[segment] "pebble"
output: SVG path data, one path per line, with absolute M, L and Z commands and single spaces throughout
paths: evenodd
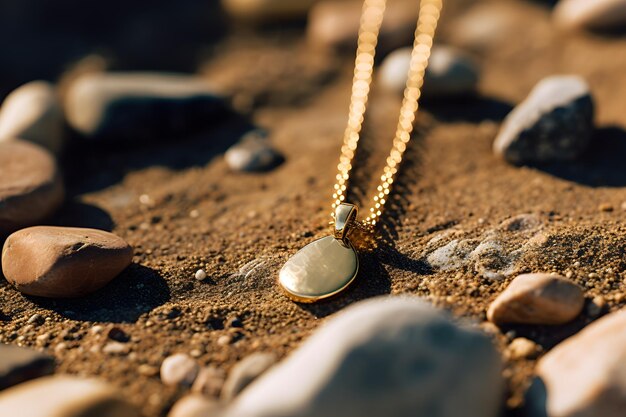
M 36 226 L 18 231 L 8 237 L 2 250 L 2 270 L 7 280 L 23 293 L 36 296 L 60 298 L 69 297 L 80 297 L 100 289 L 114 278 L 132 262 L 133 250 L 122 238 L 107 232 L 93 229 L 45 226 Z
M 199 372 L 200 368 L 196 361 L 186 354 L 182 353 L 178 353 L 167 357 L 161 364 L 160 373 L 161 380 L 165 385 L 174 386 L 191 386 L 194 382 Z
M 214 400 L 208 398 L 200 394 L 190 394 L 182 398 L 176 402 L 166 417 L 208 417 L 212 416 L 220 410 L 220 405 Z
M 459 17 L 452 21 L 449 26 L 448 33 L 451 42 L 460 47 L 475 50 L 481 52 L 504 43 L 519 26 L 518 20 L 518 14 L 516 10 L 511 8 L 511 4 L 502 2 L 473 2 L 473 6 L 459 15 Z M 524 24 L 527 24 L 524 19 Z
M 253 131 L 243 136 L 239 142 L 229 148 L 225 154 L 225 159 L 229 167 L 234 171 L 247 172 L 262 172 L 271 170 L 283 162 L 284 158 L 279 152 L 272 147 L 268 139 L 258 132 Z
M 2 390 L 25 381 L 53 373 L 54 369 L 54 358 L 31 349 L 12 345 L 0 344 L 0 390 Z
M 140 412 L 132 405 L 122 398 L 120 394 L 109 385 L 94 379 L 84 379 L 71 376 L 60 375 L 44 377 L 15 386 L 0 393 L 0 416 L 39 417 L 140 417 Z
M 432 52 L 426 72 L 422 92 L 423 98 L 441 98 L 468 95 L 475 92 L 479 77 L 479 72 L 475 63 L 468 57 L 454 48 L 446 46 L 434 46 Z M 405 88 L 411 57 L 412 48 L 401 48 L 388 55 L 384 60 L 378 72 L 378 83 L 387 90 L 402 94 Z
M 26 226 L 38 223 L 53 213 L 62 204 L 64 197 L 64 188 L 54 158 L 48 151 L 36 145 L 18 139 L 6 142 L 0 142 L 0 235 L 7 234 Z
M 225 412 L 225 416 L 263 417 L 281 415 L 305 416 L 382 417 L 396 416 L 491 417 L 499 416 L 503 386 L 500 359 L 488 336 L 476 330 L 463 327 L 453 322 L 446 312 L 434 308 L 418 298 L 386 296 L 356 303 L 333 316 L 305 342 L 285 360 L 272 368 L 244 390 Z
M 222 0 L 222 5 L 226 12 L 234 18 L 251 22 L 267 23 L 277 21 L 304 19 L 316 0 L 300 0 L 296 1 L 290 0 Z
M 130 341 L 130 337 L 125 331 L 118 327 L 112 327 L 109 331 L 107 335 L 108 338 L 115 341 L 122 343 L 126 343 L 126 342 Z
M 202 394 L 211 397 L 219 397 L 225 380 L 225 376 L 224 372 L 217 368 L 212 366 L 207 366 L 200 369 L 191 389 L 192 392 Z
M 357 44 L 357 39 L 363 2 L 359 0 L 347 0 L 343 1 L 329 0 L 324 0 L 316 3 L 310 11 L 307 26 L 307 39 L 312 45 L 324 49 L 346 50 L 355 51 Z M 396 0 L 388 2 L 379 35 L 377 50 L 377 55 L 383 55 L 400 47 L 411 44 L 419 11 L 412 0 Z
M 570 75 L 562 75 L 545 78 L 536 85 L 527 98 L 514 109 L 505 119 L 493 145 L 494 152 L 513 164 L 538 163 L 562 160 L 571 160 L 580 156 L 589 145 L 594 128 L 594 105 L 587 82 L 581 77 Z
M 217 340 L 217 344 L 220 346 L 224 346 L 229 345 L 232 341 L 233 340 L 231 336 L 229 335 L 221 335 Z
M 71 127 L 87 139 L 127 142 L 134 142 L 142 140 L 172 139 L 206 130 L 226 113 L 225 101 L 213 92 L 213 88 L 201 78 L 184 75 L 149 73 L 90 73 L 78 78 L 69 86 L 64 104 L 67 119 Z
M 257 352 L 246 357 L 235 365 L 230 372 L 221 392 L 221 399 L 225 401 L 230 401 L 233 399 L 251 383 L 276 363 L 277 359 L 275 354 L 269 353 L 261 353 Z
M 59 152 L 63 146 L 65 139 L 65 122 L 61 104 L 54 86 L 46 81 L 33 81 L 18 88 L 8 95 L 0 108 L 0 141 L 11 140 L 17 138 L 37 144 L 55 153 Z
M 36 313 L 32 315 L 27 321 L 28 324 L 34 324 L 39 325 L 43 323 L 44 321 L 44 319 L 40 314 Z
M 507 354 L 509 358 L 513 360 L 522 359 L 530 359 L 534 358 L 538 355 L 541 350 L 539 346 L 534 342 L 526 338 L 519 337 L 512 340 L 507 349 Z
M 588 29 L 607 30 L 622 29 L 626 27 L 626 0 L 560 0 L 554 10 L 553 15 L 555 23 L 559 26 L 565 29 Z
M 102 350 L 103 353 L 113 355 L 119 355 L 121 356 L 126 355 L 130 352 L 130 348 L 127 344 L 114 341 L 105 344 Z
M 537 378 L 528 392 L 528 399 L 530 415 L 553 417 L 623 417 L 626 400 L 626 363 L 624 359 L 626 355 L 626 310 L 622 310 L 606 316 L 589 325 L 578 333 L 562 342 L 547 353 L 538 363 L 536 369 Z
M 138 370 L 139 374 L 145 376 L 149 377 L 153 377 L 159 374 L 159 368 L 148 364 L 143 364 L 139 365 Z
M 588 316 L 592 318 L 596 318 L 600 316 L 604 309 L 606 304 L 606 300 L 601 296 L 596 296 L 589 302 L 586 308 L 586 312 Z
M 203 269 L 200 269 L 196 271 L 194 275 L 195 279 L 201 281 L 207 278 L 207 274 L 206 273 Z
M 575 283 L 562 276 L 540 273 L 519 275 L 509 285 L 491 304 L 487 312 L 488 320 L 499 325 L 506 324 L 528 324 L 555 325 L 567 323 L 577 317 L 583 309 L 584 303 L 583 289 Z

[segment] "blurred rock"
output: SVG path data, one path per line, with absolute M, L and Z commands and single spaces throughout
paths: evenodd
M 56 80 L 74 62 L 93 53 L 105 53 L 118 70 L 135 70 L 148 68 L 165 71 L 193 72 L 198 62 L 207 46 L 218 41 L 226 32 L 226 20 L 221 12 L 219 1 L 180 0 L 173 2 L 166 0 L 108 0 L 104 2 L 86 2 L 79 0 L 65 0 L 61 2 L 51 2 L 47 0 L 26 0 L 22 1 L 0 1 L 0 48 L 5 56 L 0 67 L 0 99 L 18 86 L 35 79 Z
M 234 18 L 252 22 L 267 22 L 300 19 L 305 18 L 312 5 L 318 0 L 222 0 L 221 3 L 225 10 Z
M 526 359 L 531 359 L 536 357 L 540 353 L 541 349 L 536 343 L 526 338 L 519 337 L 514 339 L 513 339 L 507 348 L 506 354 L 509 358 L 513 360 Z
M 166 417 L 207 417 L 216 416 L 221 408 L 217 402 L 199 394 L 191 394 L 185 396 L 176 402 Z
M 255 131 L 247 134 L 237 143 L 228 149 L 225 154 L 225 159 L 230 168 L 235 171 L 252 172 L 259 172 L 268 171 L 282 163 L 284 159 L 282 155 L 272 147 L 268 139 L 263 135 Z
M 28 380 L 51 374 L 54 370 L 54 358 L 29 348 L 15 346 L 13 345 L 0 344 L 0 390 L 1 390 Z
M 561 27 L 567 29 L 581 29 L 583 28 L 601 30 L 607 30 L 622 29 L 626 28 L 626 0 L 560 0 L 555 9 L 553 17 L 556 24 Z
M 83 379 L 71 376 L 52 376 L 41 378 L 21 384 L 0 393 L 0 416 L 42 417 L 140 417 L 139 411 L 132 405 L 122 398 L 118 392 L 108 385 L 95 379 Z
M 626 311 L 622 310 L 611 314 L 589 325 L 581 331 L 558 345 L 546 354 L 538 363 L 536 369 L 537 378 L 528 392 L 528 415 L 552 417 L 623 417 L 626 404 L 626 333 Z
M 133 249 L 121 238 L 111 233 L 95 229 L 43 226 L 37 226 L 19 230 L 8 237 L 2 250 L 2 271 L 7 280 L 23 293 L 43 297 L 80 297 L 100 289 L 113 279 L 132 262 Z
M 507 37 L 514 33 L 519 25 L 517 17 L 510 4 L 505 4 L 498 2 L 472 2 L 473 6 L 460 15 L 449 26 L 446 30 L 452 43 L 459 47 L 477 51 L 482 51 L 498 45 L 507 40 Z M 528 25 L 524 21 L 523 25 Z
M 564 75 L 545 78 L 537 84 L 526 99 L 521 103 L 506 117 L 496 138 L 493 147 L 496 154 L 515 164 L 550 162 L 558 160 L 571 160 L 580 156 L 588 148 L 594 128 L 594 105 L 588 85 L 581 77 Z
M 214 93 L 214 89 L 205 81 L 197 77 L 184 75 L 151 73 L 90 73 L 76 79 L 68 88 L 65 99 L 65 110 L 69 125 L 87 139 L 131 142 L 161 139 L 177 139 L 201 131 L 209 129 L 228 113 L 224 100 Z
M 55 87 L 50 83 L 43 81 L 34 81 L 21 86 L 15 90 L 5 99 L 0 108 L 0 141 L 11 140 L 17 138 L 37 144 L 55 153 L 59 152 L 63 146 L 65 138 L 65 122 L 62 108 Z
M 178 353 L 173 355 L 168 356 L 162 363 L 160 371 L 160 376 L 162 381 L 165 385 L 176 386 L 191 386 L 194 382 L 200 369 L 199 366 L 195 360 L 189 356 L 183 353 Z
M 496 417 L 500 412 L 502 385 L 499 357 L 487 336 L 455 324 L 445 312 L 435 309 L 416 298 L 388 296 L 360 302 L 335 315 L 294 353 L 256 380 L 237 397 L 225 414 L 231 416 L 263 417 L 267 416 L 384 417 L 406 416 L 473 417 Z
M 41 221 L 53 213 L 62 204 L 64 197 L 64 188 L 53 156 L 46 150 L 36 145 L 15 139 L 0 143 L 0 235 L 12 232 L 20 228 L 34 224 Z
M 270 353 L 253 353 L 242 360 L 235 365 L 230 372 L 221 393 L 221 398 L 226 401 L 232 400 L 252 382 L 275 364 L 277 359 L 275 354 Z
M 451 96 L 460 96 L 474 93 L 479 79 L 479 73 L 478 69 L 472 60 L 454 48 L 445 46 L 434 46 L 426 72 L 422 92 L 423 98 L 443 98 Z M 383 62 L 378 72 L 378 82 L 387 90 L 402 94 L 406 85 L 408 71 L 410 66 L 412 48 L 408 47 L 396 50 L 387 56 Z
M 509 285 L 490 305 L 487 314 L 489 321 L 498 324 L 528 324 L 555 325 L 567 323 L 577 317 L 583 309 L 584 303 L 584 295 L 581 287 L 564 277 L 556 275 L 541 273 L 534 274 L 524 274 L 515 278 Z
M 315 5 L 309 14 L 307 30 L 307 38 L 312 45 L 325 49 L 355 51 L 357 47 L 357 40 L 363 3 L 359 0 L 346 0 L 342 1 L 330 0 L 322 0 Z M 384 18 L 380 30 L 377 49 L 378 56 L 403 46 L 411 45 L 413 41 L 419 10 L 414 1 L 408 0 L 389 0 L 385 12 Z
M 191 388 L 191 392 L 202 394 L 209 397 L 219 398 L 225 379 L 225 372 L 222 370 L 213 366 L 206 366 L 201 368 Z

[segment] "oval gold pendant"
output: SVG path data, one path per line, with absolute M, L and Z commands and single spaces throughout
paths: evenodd
M 291 298 L 297 301 L 311 303 L 335 295 L 350 285 L 357 274 L 359 265 L 357 253 L 347 239 L 342 240 L 329 236 L 317 240 L 304 247 L 288 260 L 279 273 L 279 283 Z

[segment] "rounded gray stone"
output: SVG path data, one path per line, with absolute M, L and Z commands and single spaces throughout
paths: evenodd
M 489 338 L 478 331 L 457 324 L 444 312 L 434 308 L 417 298 L 387 296 L 357 303 L 331 318 L 288 358 L 271 369 L 247 387 L 226 411 L 225 416 L 270 417 L 398 417 L 421 416 L 454 417 L 494 417 L 499 415 L 503 388 L 500 359 Z
M 594 129 L 594 105 L 589 88 L 585 80 L 580 77 L 571 75 L 547 77 L 537 84 L 526 99 L 516 107 L 505 119 L 493 145 L 494 152 L 513 164 L 537 163 L 563 160 L 571 160 L 580 156 L 588 148 Z

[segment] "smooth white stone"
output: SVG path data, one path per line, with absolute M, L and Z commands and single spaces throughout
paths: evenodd
M 313 242 L 303 248 L 287 261 L 281 270 L 279 276 L 279 281 L 283 288 L 296 297 L 300 298 L 314 300 L 318 298 L 331 295 L 346 287 L 354 278 L 358 270 L 358 258 L 355 250 L 350 246 L 345 246 L 331 235 Z

